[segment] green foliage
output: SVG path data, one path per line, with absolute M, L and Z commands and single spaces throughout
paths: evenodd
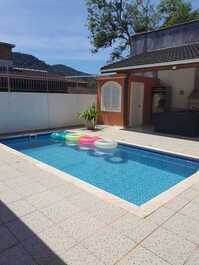
M 79 118 L 81 118 L 85 120 L 86 122 L 87 127 L 90 129 L 95 129 L 99 112 L 96 108 L 96 107 L 93 103 L 89 108 L 77 114 Z
M 193 10 L 191 3 L 191 2 L 184 0 L 162 0 L 158 6 L 157 9 L 162 19 L 162 27 L 169 26 L 180 23 L 187 22 L 192 20 L 199 19 L 199 10 Z
M 154 0 L 86 0 L 88 15 L 88 27 L 90 34 L 90 41 L 92 45 L 92 52 L 95 53 L 104 48 L 112 48 L 111 57 L 111 61 L 119 59 L 133 52 L 133 45 L 131 36 L 139 32 L 148 31 L 159 28 L 193 20 L 199 18 L 199 10 L 194 10 L 190 2 L 186 0 L 160 0 L 158 5 L 154 6 Z
M 114 47 L 111 55 L 111 60 L 120 59 L 123 53 L 132 50 L 131 36 L 137 32 L 150 30 L 156 28 L 156 24 L 157 18 L 153 5 L 150 0 L 87 0 L 88 20 L 88 28 L 90 32 L 90 40 L 93 48 L 91 52 L 98 52 L 99 49 L 103 48 Z

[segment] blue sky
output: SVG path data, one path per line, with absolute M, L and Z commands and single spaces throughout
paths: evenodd
M 0 0 L 0 8 L 1 12 L 0 19 L 1 30 L 0 31 L 0 41 L 9 42 L 16 44 L 15 52 L 16 51 L 32 54 L 51 64 L 56 64 L 60 63 L 68 65 L 80 70 L 91 73 L 98 73 L 100 67 L 105 64 L 109 56 L 109 50 L 102 51 L 97 54 L 91 54 L 87 28 L 86 25 L 86 11 L 85 0 L 4 0 Z M 192 2 L 195 7 L 199 5 L 197 4 L 198 0 L 193 0 Z

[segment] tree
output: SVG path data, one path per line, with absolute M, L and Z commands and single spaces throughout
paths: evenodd
M 154 0 L 86 0 L 88 13 L 88 27 L 90 34 L 90 39 L 92 46 L 92 52 L 95 53 L 102 49 L 112 47 L 111 61 L 122 58 L 122 56 L 132 54 L 133 50 L 132 36 L 136 33 L 146 31 L 148 31 L 159 28 L 185 22 L 196 19 L 199 19 L 199 9 L 194 10 L 191 4 L 188 0 L 160 0 L 159 4 L 155 6 L 153 5 Z
M 184 0 L 162 0 L 158 6 L 157 9 L 162 19 L 162 27 L 169 26 L 176 24 L 190 21 L 195 19 L 199 19 L 199 10 L 194 10 L 191 4 L 191 2 Z
M 125 53 L 131 53 L 133 48 L 132 45 L 132 41 L 131 36 L 138 32 L 151 30 L 156 28 L 158 20 L 156 12 L 154 7 L 150 0 L 87 0 L 88 20 L 88 28 L 90 32 L 90 40 L 93 47 L 92 52 L 97 53 L 99 49 L 111 47 L 113 48 L 111 55 L 111 60 L 121 59 L 122 55 Z

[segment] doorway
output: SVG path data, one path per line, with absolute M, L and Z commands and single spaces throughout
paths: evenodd
M 129 125 L 132 127 L 138 127 L 143 125 L 143 114 L 144 96 L 144 83 L 142 82 L 133 82 L 131 83 L 130 100 L 130 110 Z

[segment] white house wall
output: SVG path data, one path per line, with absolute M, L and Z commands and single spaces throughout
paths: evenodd
M 0 92 L 0 133 L 8 133 L 20 131 L 47 129 L 81 124 L 82 123 L 77 117 L 77 112 L 81 111 L 92 104 L 96 102 L 96 95 L 70 94 L 58 94 L 36 93 L 14 93 Z
M 170 87 L 171 89 L 171 107 L 175 109 L 182 108 L 187 108 L 188 106 L 188 98 L 194 88 L 195 70 L 194 68 L 189 68 L 189 69 L 169 70 L 159 71 L 158 73 L 158 77 L 161 81 L 161 83 L 166 85 Z

